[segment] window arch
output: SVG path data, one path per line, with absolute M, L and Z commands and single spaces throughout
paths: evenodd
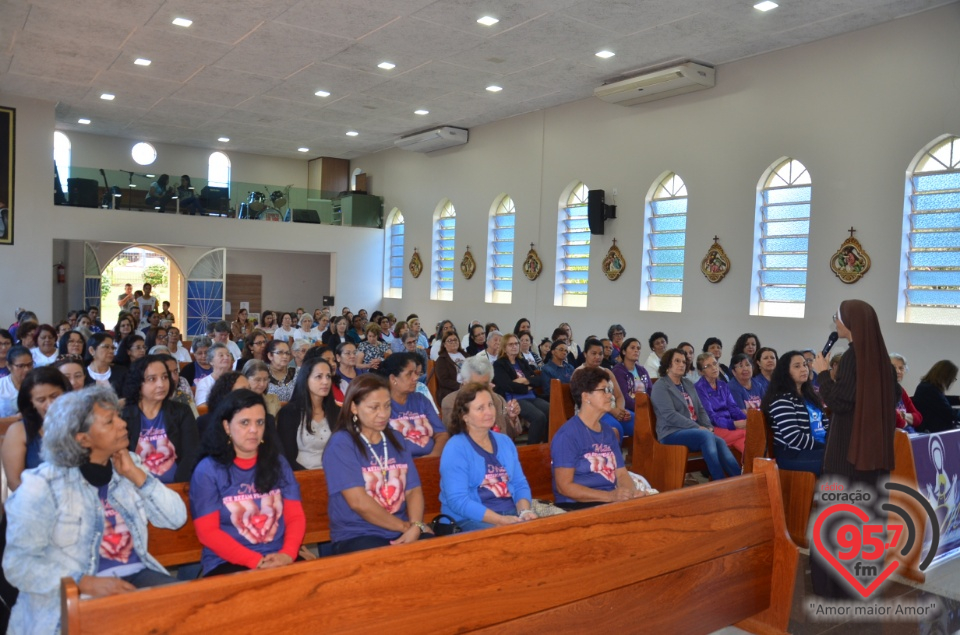
M 898 307 L 898 322 L 960 325 L 960 136 L 944 136 L 932 142 L 915 157 L 906 179 Z
M 384 298 L 402 298 L 402 289 L 404 269 L 404 251 L 405 227 L 403 213 L 395 207 L 388 218 L 386 236 L 385 271 Z
M 753 270 L 752 278 L 757 284 L 751 291 L 751 315 L 803 318 L 805 310 L 806 284 L 811 208 L 812 178 L 803 163 L 791 158 L 784 158 L 772 165 L 758 184 Z
M 434 263 L 431 276 L 432 290 L 430 299 L 450 301 L 453 299 L 454 266 L 455 252 L 456 213 L 455 208 L 449 200 L 445 199 L 438 206 L 434 216 L 434 237 L 433 241 Z
M 488 233 L 487 264 L 487 279 L 486 302 L 510 304 L 512 300 L 512 292 L 516 210 L 514 202 L 509 196 L 504 194 L 491 208 Z
M 208 175 L 207 179 L 209 187 L 220 187 L 229 188 L 231 172 L 231 161 L 225 153 L 217 151 L 212 153 L 209 157 L 208 162 Z
M 680 312 L 682 307 L 682 299 L 685 251 L 685 236 L 688 201 L 687 187 L 681 177 L 673 172 L 667 172 L 649 189 L 645 211 L 645 227 L 647 231 L 647 248 L 642 254 L 640 310 Z
M 72 154 L 72 145 L 67 135 L 59 131 L 54 131 L 54 160 L 60 180 L 61 190 L 66 191 L 71 168 Z
M 577 182 L 570 188 L 569 193 L 565 198 L 561 198 L 558 216 L 557 243 L 557 271 L 555 289 L 555 306 L 586 307 L 589 277 L 590 235 L 588 216 L 588 187 L 582 182 Z

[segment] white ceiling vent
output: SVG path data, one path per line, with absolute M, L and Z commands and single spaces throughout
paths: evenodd
M 595 97 L 607 102 L 625 106 L 629 106 L 713 87 L 715 83 L 715 68 L 691 62 L 681 64 L 649 72 L 633 77 L 598 87 L 594 91 Z
M 425 153 L 465 144 L 468 143 L 469 133 L 467 129 L 444 126 L 414 134 L 397 139 L 394 143 L 396 147 L 405 150 Z

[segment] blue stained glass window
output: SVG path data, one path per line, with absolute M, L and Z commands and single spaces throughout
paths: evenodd
M 908 197 L 910 209 L 903 228 L 910 243 L 901 285 L 907 307 L 917 306 L 960 309 L 960 137 L 953 136 L 944 138 L 921 153 L 915 168 L 908 181 L 912 191 Z M 930 323 L 954 323 L 922 312 L 918 320 Z M 908 321 L 914 321 L 908 311 L 903 317 Z M 937 312 L 937 316 L 947 316 L 941 312 Z
M 763 184 L 759 212 L 762 219 L 756 241 L 755 253 L 759 258 L 757 305 L 752 306 L 751 311 L 756 314 L 802 317 L 805 305 L 811 209 L 812 179 L 806 168 L 797 160 L 788 158 L 773 166 Z M 765 306 L 765 302 L 780 303 L 777 309 Z M 796 305 L 788 310 L 783 308 L 784 304 Z
M 199 280 L 187 280 L 187 327 L 188 335 L 192 337 L 205 335 L 209 324 L 223 319 L 223 282 L 219 281 Z
M 388 256 L 389 260 L 389 285 L 390 297 L 402 297 L 403 276 L 405 267 L 403 259 L 404 255 L 405 229 L 405 220 L 402 214 L 398 209 L 394 214 L 388 230 L 389 236 Z
M 642 300 L 641 308 L 660 308 L 656 303 L 656 296 L 682 297 L 683 283 L 683 266 L 685 254 L 685 235 L 688 206 L 688 192 L 685 184 L 681 177 L 675 173 L 668 173 L 657 184 L 653 190 L 648 203 L 649 232 L 647 234 L 648 260 L 650 264 L 641 274 L 641 284 L 645 284 L 647 291 L 647 298 Z M 680 310 L 678 304 L 668 310 Z
M 443 202 L 434 224 L 434 256 L 433 289 L 432 298 L 438 300 L 452 300 L 453 284 L 453 274 L 455 253 L 456 211 L 452 203 L 448 200 Z
M 566 205 L 559 210 L 558 225 L 557 264 L 559 274 L 557 280 L 557 290 L 558 304 L 564 306 L 586 306 L 586 299 L 589 280 L 590 233 L 587 213 L 588 189 L 582 182 L 575 185 L 566 201 Z
M 101 306 L 101 279 L 99 276 L 95 277 L 90 276 L 85 278 L 84 285 L 84 309 L 91 307 L 95 307 L 99 310 Z

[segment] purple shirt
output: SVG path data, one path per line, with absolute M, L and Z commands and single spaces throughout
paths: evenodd
M 496 513 L 503 515 L 516 515 L 516 507 L 508 487 L 509 479 L 507 471 L 496 456 L 497 448 L 496 439 L 493 434 L 489 435 L 493 448 L 493 453 L 488 452 L 480 446 L 468 435 L 465 435 L 474 451 L 485 461 L 485 477 L 477 489 L 481 504 Z
M 559 429 L 551 442 L 551 453 L 553 468 L 574 468 L 574 483 L 593 489 L 603 491 L 611 491 L 616 488 L 616 469 L 625 467 L 618 437 L 611 427 L 602 423 L 600 432 L 595 432 L 587 427 L 578 416 L 574 416 Z M 576 501 L 559 493 L 554 475 L 554 493 L 556 503 L 572 503 Z
M 639 363 L 635 364 L 633 373 L 621 363 L 614 367 L 612 371 L 624 396 L 625 408 L 631 411 L 635 411 L 635 400 L 634 395 L 641 384 L 644 388 L 644 392 L 648 395 L 652 392 L 653 385 L 647 370 Z
M 332 542 L 339 542 L 362 536 L 376 536 L 391 540 L 398 538 L 400 533 L 377 526 L 365 520 L 347 504 L 342 492 L 348 489 L 359 487 L 387 512 L 405 521 L 410 520 L 407 514 L 406 493 L 411 489 L 420 487 L 420 480 L 412 458 L 406 446 L 399 452 L 387 441 L 387 469 L 385 475 L 376 457 L 383 461 L 383 443 L 372 445 L 376 458 L 371 453 L 370 447 L 361 452 L 348 431 L 342 430 L 333 434 L 324 450 L 323 463 L 328 489 L 328 511 Z
M 255 487 L 256 466 L 246 470 L 242 469 L 234 463 L 225 466 L 208 457 L 201 461 L 196 468 L 190 484 L 190 505 L 193 518 L 199 518 L 219 511 L 220 528 L 239 544 L 262 555 L 279 552 L 283 546 L 285 527 L 283 515 L 283 500 L 301 501 L 300 488 L 287 461 L 283 456 L 278 456 L 281 466 L 279 479 L 270 493 L 259 493 Z M 226 562 L 208 548 L 204 546 L 201 560 L 204 573 Z
M 108 484 L 98 488 L 100 498 L 104 513 L 104 531 L 99 549 L 99 559 L 97 576 L 104 577 L 123 577 L 135 574 L 145 567 L 136 552 L 129 529 L 121 517 L 110 504 L 108 500 Z
M 143 467 L 165 484 L 173 483 L 176 472 L 177 462 L 177 456 L 176 449 L 168 437 L 163 415 L 162 408 L 155 419 L 150 419 L 140 411 L 141 429 L 136 452 L 143 462 Z
M 416 457 L 427 455 L 433 451 L 435 443 L 435 435 L 446 430 L 435 408 L 428 398 L 419 393 L 413 393 L 407 396 L 406 404 L 401 404 L 391 399 L 391 414 L 389 423 L 390 427 L 402 437 L 411 456 Z
M 746 414 L 736 403 L 726 383 L 718 379 L 716 391 L 712 388 L 705 377 L 701 377 L 696 383 L 695 387 L 700 398 L 701 402 L 711 421 L 716 426 L 730 430 L 736 430 L 735 421 L 746 419 Z

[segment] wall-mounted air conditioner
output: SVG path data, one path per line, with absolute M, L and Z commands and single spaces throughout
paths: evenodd
M 395 142 L 396 147 L 405 150 L 417 152 L 429 152 L 465 144 L 468 142 L 469 133 L 467 129 L 444 126 L 399 138 Z
M 604 101 L 624 106 L 628 106 L 713 87 L 715 83 L 715 68 L 691 62 L 685 63 L 649 72 L 595 88 L 594 95 Z

